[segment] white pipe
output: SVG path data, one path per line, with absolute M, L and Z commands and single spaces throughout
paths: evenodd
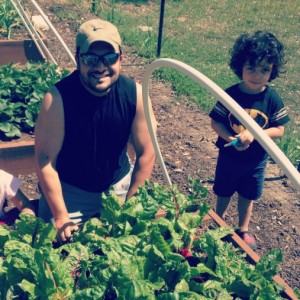
M 41 15 L 45 21 L 54 33 L 66 51 L 70 58 L 76 67 L 76 61 L 74 56 L 71 52 L 68 47 L 63 40 L 50 21 L 36 2 L 35 0 L 31 0 L 32 4 L 34 5 Z
M 160 165 L 163 169 L 164 175 L 169 185 L 171 185 L 171 181 L 168 175 L 157 141 L 150 115 L 150 111 L 148 99 L 149 90 L 148 87 L 148 83 L 154 70 L 161 67 L 168 67 L 173 68 L 187 75 L 197 83 L 198 83 L 219 100 L 226 108 L 230 110 L 241 123 L 243 123 L 261 145 L 275 161 L 299 191 L 300 191 L 300 174 L 289 160 L 274 142 L 254 120 L 250 117 L 248 113 L 235 102 L 225 91 L 204 75 L 190 66 L 182 62 L 172 59 L 163 58 L 156 60 L 147 66 L 143 77 L 142 84 L 143 89 L 142 91 L 144 107 L 148 126 L 151 137 Z
M 11 0 L 11 2 L 18 13 L 24 25 L 27 29 L 29 33 L 37 48 L 42 56 L 44 60 L 47 60 L 42 49 L 41 50 L 40 44 L 41 44 L 44 50 L 50 58 L 51 62 L 57 64 L 55 60 L 47 48 L 45 44 L 34 27 L 31 23 L 21 5 L 18 0 L 16 1 L 17 3 L 16 5 L 13 0 Z M 40 45 L 37 41 L 36 36 L 39 39 Z M 28 25 L 27 23 L 28 21 Z
M 19 15 L 19 16 L 21 19 L 24 25 L 28 31 L 35 44 L 43 58 L 44 60 L 45 58 L 45 57 L 42 50 L 35 37 L 25 20 L 22 14 L 17 6 L 14 2 L 13 0 L 10 0 L 15 9 Z

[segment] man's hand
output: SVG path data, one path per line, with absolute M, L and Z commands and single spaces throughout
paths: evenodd
M 69 217 L 58 217 L 54 219 L 54 224 L 57 230 L 57 238 L 58 242 L 63 243 L 61 242 L 72 241 L 73 239 L 72 234 L 76 231 L 78 230 L 78 226 L 72 221 L 71 221 Z
M 21 213 L 25 213 L 31 215 L 35 217 L 36 216 L 35 212 L 35 208 L 31 205 L 29 205 L 25 207 L 21 210 Z

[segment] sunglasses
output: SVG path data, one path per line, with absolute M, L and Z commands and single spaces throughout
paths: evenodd
M 116 63 L 119 58 L 120 54 L 118 53 L 109 53 L 102 56 L 90 53 L 85 53 L 87 54 L 80 54 L 80 57 L 82 61 L 86 66 L 93 67 L 97 66 L 97 65 L 100 61 L 107 67 Z

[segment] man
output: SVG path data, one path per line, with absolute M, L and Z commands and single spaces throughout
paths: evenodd
M 155 156 L 144 113 L 141 86 L 130 79 L 120 74 L 122 58 L 121 39 L 117 29 L 113 24 L 99 19 L 88 21 L 81 25 L 76 37 L 76 52 L 77 70 L 59 82 L 47 92 L 42 103 L 35 129 L 35 149 L 36 169 L 42 193 L 39 206 L 39 216 L 46 221 L 52 220 L 58 231 L 58 240 L 65 241 L 71 238 L 72 232 L 78 228 L 76 224 L 84 222 L 100 211 L 101 207 L 101 194 L 113 187 L 117 194 L 125 199 L 131 197 L 145 180 L 150 178 L 154 164 Z M 133 171 L 127 154 L 127 143 L 130 136 L 136 155 Z M 151 108 L 151 116 L 156 125 L 153 112 Z

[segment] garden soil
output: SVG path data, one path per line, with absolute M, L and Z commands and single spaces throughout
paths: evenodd
M 149 86 L 150 94 L 158 124 L 158 142 L 172 183 L 177 185 L 183 193 L 189 191 L 188 178 L 200 179 L 202 183 L 208 190 L 208 196 L 207 201 L 214 207 L 215 197 L 212 191 L 217 155 L 217 149 L 215 145 L 216 135 L 210 127 L 210 120 L 207 114 L 200 108 L 190 103 L 189 99 L 183 97 L 177 98 L 170 85 L 153 79 Z M 267 169 L 263 195 L 260 200 L 255 203 L 250 228 L 257 240 L 258 246 L 257 254 L 261 256 L 274 248 L 281 248 L 283 255 L 283 262 L 280 266 L 280 276 L 293 288 L 300 288 L 299 280 L 300 276 L 300 194 L 275 163 L 270 160 Z M 74 53 L 75 34 L 78 24 L 78 20 L 59 20 L 53 13 L 52 7 L 55 1 L 38 0 L 38 3 L 68 46 L 72 53 Z M 141 83 L 146 66 L 146 62 L 142 59 L 131 49 L 124 45 L 123 50 L 124 54 L 122 69 L 123 73 Z M 53 56 L 61 67 L 73 68 L 74 66 L 61 45 L 51 30 L 43 32 L 47 35 L 49 49 Z M 35 173 L 28 176 L 22 176 L 22 189 L 25 194 L 32 199 L 38 197 Z M 230 226 L 237 226 L 238 218 L 236 202 L 237 203 L 236 195 L 232 201 L 226 221 Z M 161 167 L 156 163 L 152 180 L 161 183 L 166 184 Z M 77 13 L 81 15 L 80 22 L 93 18 L 92 14 L 81 12 Z M 62 9 L 75 10 L 74 6 L 69 6 L 60 3 Z M 24 136 L 21 139 L 27 139 L 32 137 Z M 135 12 L 140 8 L 134 7 Z

